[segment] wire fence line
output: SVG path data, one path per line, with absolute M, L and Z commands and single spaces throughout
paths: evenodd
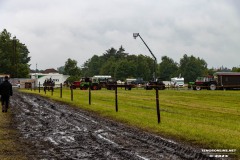
M 144 98 L 140 100 L 152 101 L 155 101 L 156 107 L 157 122 L 160 123 L 161 121 L 160 107 L 159 94 L 159 90 L 156 86 L 156 88 L 154 88 L 155 92 L 154 96 L 151 98 Z M 38 87 L 31 87 L 27 88 L 28 90 L 35 91 L 35 92 L 38 91 L 39 93 L 44 92 L 44 94 L 47 94 L 49 91 L 52 96 L 53 96 L 54 92 L 55 89 L 50 87 L 46 86 L 48 88 L 44 88 L 40 87 L 40 82 Z M 119 101 L 118 88 L 122 88 L 126 86 L 122 85 L 113 85 L 114 88 L 113 97 L 115 104 L 115 111 L 118 112 L 119 105 Z M 63 89 L 65 90 L 69 90 L 70 92 L 70 97 L 71 101 L 75 101 L 74 100 L 75 95 L 74 90 L 72 87 L 64 87 L 62 86 L 64 85 L 60 84 L 60 88 L 56 90 L 59 90 L 59 93 L 55 92 L 58 94 L 59 94 L 60 98 L 63 98 Z M 88 90 L 82 90 L 86 92 L 88 92 L 88 104 L 91 105 L 92 103 L 92 92 L 93 92 L 89 86 Z M 130 95 L 131 94 L 131 90 L 127 91 Z M 135 100 L 138 98 L 133 98 L 135 99 L 131 99 L 131 100 Z M 128 94 L 126 95 L 129 97 Z M 130 100 L 129 98 L 127 99 Z

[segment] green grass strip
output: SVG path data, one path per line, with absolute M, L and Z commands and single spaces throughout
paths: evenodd
M 24 151 L 23 151 L 25 147 L 18 143 L 18 138 L 19 138 L 16 131 L 16 128 L 13 128 L 11 120 L 12 115 L 11 112 L 11 107 L 7 113 L 4 113 L 0 112 L 0 159 L 3 160 L 25 160 L 27 159 L 26 155 L 24 155 Z

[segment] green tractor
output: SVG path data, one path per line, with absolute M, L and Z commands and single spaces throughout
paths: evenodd
M 83 77 L 82 79 L 81 77 L 80 84 L 80 88 L 81 90 L 85 90 L 89 89 L 89 85 L 91 88 L 91 90 L 100 90 L 101 88 L 100 84 L 99 83 L 96 79 L 87 77 Z

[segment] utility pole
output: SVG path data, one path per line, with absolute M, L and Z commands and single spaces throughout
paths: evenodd
M 141 37 L 140 38 L 143 42 L 153 57 L 154 59 L 153 75 L 153 80 L 155 83 L 156 79 L 156 68 L 157 60 L 155 56 L 152 52 L 148 46 L 142 38 L 139 33 L 133 33 L 133 36 L 136 40 L 137 37 Z

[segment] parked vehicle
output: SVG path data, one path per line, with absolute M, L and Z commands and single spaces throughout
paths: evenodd
M 94 90 L 101 90 L 102 87 L 98 79 L 97 79 L 93 77 L 92 79 L 91 77 L 91 89 Z
M 93 79 L 99 83 L 101 87 L 102 88 L 106 88 L 106 86 L 108 79 L 109 79 L 113 78 L 109 75 L 95 75 L 94 74 Z
M 195 82 L 188 82 L 188 89 L 193 89 L 193 87 L 195 84 Z
M 225 89 L 240 89 L 240 72 L 217 72 L 212 75 L 214 76 L 198 77 L 197 80 L 196 80 L 194 85 L 192 85 L 194 90 L 209 89 L 207 90 Z
M 106 89 L 109 90 L 114 90 L 117 84 L 117 81 L 113 78 L 108 78 L 105 84 Z
M 124 83 L 117 83 L 117 81 L 113 78 L 108 78 L 106 84 L 106 89 L 111 90 L 115 90 L 116 87 L 122 87 L 120 88 L 124 87 L 126 91 L 127 90 L 130 90 L 135 87 L 135 84 L 130 82 L 129 80 L 129 82 L 125 81 Z
M 137 79 L 133 78 L 127 78 L 124 84 L 125 86 L 125 90 L 131 90 L 133 87 L 134 89 L 137 84 Z
M 87 77 L 83 77 L 82 79 L 81 77 L 80 84 L 80 89 L 83 90 L 87 90 L 90 86 L 92 90 L 99 90 L 101 89 L 101 85 L 99 83 L 97 79 Z
M 171 83 L 170 81 L 171 87 L 177 88 L 182 87 L 184 87 L 184 78 L 182 77 L 174 77 L 172 78 L 171 79 Z
M 240 89 L 240 72 L 215 72 L 217 73 L 213 74 L 214 78 L 217 83 L 217 86 L 215 86 L 219 89 Z
M 147 90 L 152 90 L 153 88 L 157 88 L 159 90 L 164 90 L 165 88 L 165 83 L 164 85 L 163 81 L 161 81 L 158 77 L 156 81 L 148 81 L 150 82 L 146 83 L 145 88 Z
M 215 81 L 213 76 L 205 76 L 201 77 L 197 77 L 197 78 L 194 84 L 192 84 L 193 91 L 194 90 L 200 90 L 202 89 L 215 90 L 217 85 L 217 82 Z
M 82 82 L 78 81 L 74 81 L 72 85 L 69 87 L 72 87 L 72 89 L 80 88 L 80 83 Z

